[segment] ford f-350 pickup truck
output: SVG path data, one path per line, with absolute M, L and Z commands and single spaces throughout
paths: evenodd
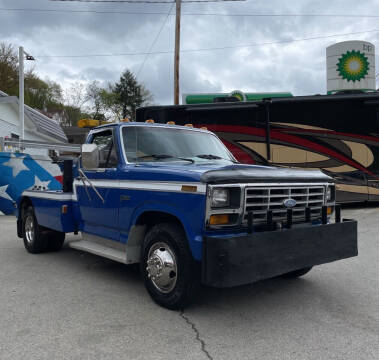
M 282 168 L 239 164 L 215 134 L 206 130 L 171 124 L 155 124 L 151 121 L 146 123 L 127 123 L 104 125 L 92 130 L 82 148 L 77 176 L 73 177 L 71 166 L 65 166 L 63 191 L 50 191 L 32 190 L 24 191 L 17 204 L 17 224 L 18 236 L 23 238 L 25 249 L 31 253 L 60 250 L 68 232 L 82 233 L 80 240 L 68 242 L 68 246 L 128 264 L 139 263 L 147 291 L 158 304 L 171 309 L 183 308 L 192 300 L 199 283 L 217 287 L 231 287 L 277 276 L 296 277 L 306 274 L 313 266 L 357 256 L 357 223 L 353 220 L 341 219 L 340 208 L 335 203 L 335 189 L 332 179 L 318 170 L 295 170 Z

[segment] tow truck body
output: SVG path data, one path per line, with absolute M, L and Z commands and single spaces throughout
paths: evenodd
M 31 252 L 45 251 L 57 239 L 61 239 L 55 249 L 59 249 L 66 233 L 82 233 L 80 240 L 69 242 L 69 246 L 127 264 L 140 263 L 147 290 L 156 302 L 169 308 L 180 308 L 190 301 L 194 284 L 199 282 L 216 287 L 231 287 L 285 274 L 299 277 L 313 266 L 357 255 L 357 223 L 353 220 L 341 219 L 340 209 L 335 203 L 335 190 L 332 178 L 318 171 L 308 171 L 239 164 L 214 134 L 206 130 L 173 125 L 145 123 L 125 123 L 99 126 L 91 131 L 82 150 L 78 176 L 73 177 L 71 163 L 65 165 L 64 191 L 25 190 L 17 203 L 17 227 L 19 237 L 23 237 L 26 248 Z M 335 220 L 330 217 L 334 211 Z

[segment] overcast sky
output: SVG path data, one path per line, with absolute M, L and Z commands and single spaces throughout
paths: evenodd
M 325 47 L 336 42 L 348 40 L 367 40 L 379 47 L 379 18 L 355 17 L 279 17 L 213 16 L 200 14 L 328 14 L 379 15 L 379 0 L 290 0 L 249 0 L 244 2 L 186 3 L 182 5 L 182 18 L 180 80 L 180 93 L 209 92 L 229 92 L 237 89 L 248 92 L 289 91 L 296 95 L 326 93 Z M 26 51 L 36 57 L 35 70 L 41 77 L 57 81 L 65 88 L 78 81 L 85 83 L 96 80 L 104 84 L 116 81 L 124 69 L 131 69 L 152 93 L 156 104 L 173 104 L 173 62 L 175 11 L 175 5 L 151 51 L 165 53 L 149 55 L 141 71 L 145 55 L 130 55 L 147 53 L 173 4 L 103 4 L 68 2 L 55 2 L 47 0 L 0 0 L 0 41 L 11 43 L 16 47 L 23 45 Z M 141 12 L 162 13 L 158 14 L 93 13 L 89 12 L 78 13 L 58 12 L 2 11 L 6 9 L 39 9 Z M 368 31 L 376 28 L 378 32 L 373 32 L 280 44 L 249 46 L 244 45 L 259 44 L 329 35 Z M 90 56 L 98 54 L 121 54 L 130 54 L 119 56 Z M 87 55 L 83 57 L 58 57 L 63 55 Z M 187 51 L 210 48 L 214 50 L 200 51 Z M 375 71 L 379 72 L 378 56 Z M 233 47 L 215 50 L 224 47 Z

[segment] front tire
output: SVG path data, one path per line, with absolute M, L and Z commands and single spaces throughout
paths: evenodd
M 148 232 L 145 237 L 142 249 L 141 264 L 141 271 L 147 291 L 155 302 L 164 307 L 172 310 L 181 309 L 189 304 L 194 298 L 198 285 L 198 278 L 194 260 L 190 251 L 186 237 L 181 227 L 174 223 L 166 223 L 153 226 Z

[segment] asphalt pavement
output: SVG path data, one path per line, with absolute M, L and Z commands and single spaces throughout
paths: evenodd
M 0 215 L 0 360 L 37 359 L 194 359 L 254 359 L 265 360 L 344 359 L 379 359 L 379 207 L 363 206 L 343 209 L 343 216 L 359 219 L 359 257 L 316 267 L 302 279 L 290 280 L 276 279 L 231 289 L 203 288 L 195 303 L 183 312 L 170 311 L 157 306 L 150 298 L 145 290 L 138 269 L 65 247 L 61 252 L 32 255 L 25 251 L 21 239 L 17 239 L 15 218 Z

